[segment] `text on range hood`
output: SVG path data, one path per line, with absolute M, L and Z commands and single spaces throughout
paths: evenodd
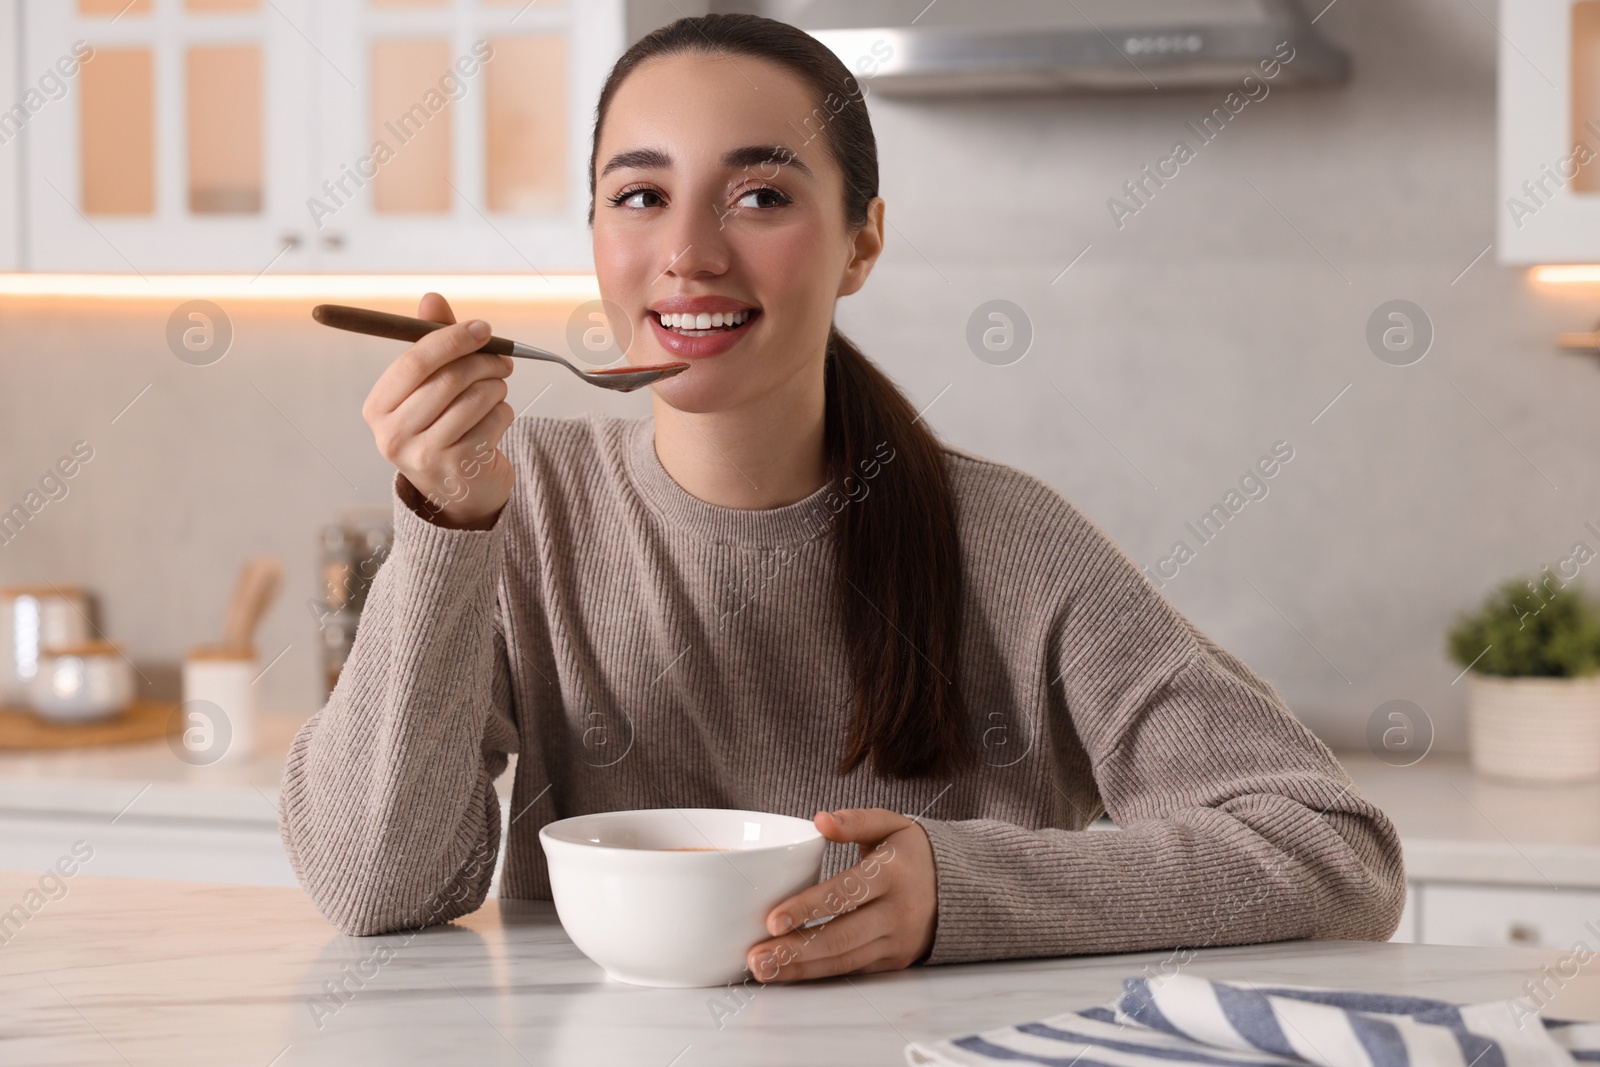
M 1274 84 L 1325 84 L 1343 82 L 1349 70 L 1346 54 L 1322 37 L 1295 0 L 936 0 L 930 6 L 926 0 L 770 0 L 757 4 L 725 3 L 721 9 L 755 10 L 804 28 L 834 51 L 856 74 L 870 78 L 871 90 L 888 96 L 963 95 L 1000 92 L 1143 91 L 1236 85 L 1247 75 L 1261 76 L 1263 59 L 1282 62 Z

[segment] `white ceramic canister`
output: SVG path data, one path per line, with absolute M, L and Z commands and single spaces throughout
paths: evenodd
M 27 706 L 30 700 L 31 683 L 38 670 L 41 651 L 47 647 L 82 646 L 93 639 L 88 595 L 80 588 L 48 585 L 0 588 L 0 703 L 13 706 Z
M 97 641 L 84 644 L 46 647 L 39 652 L 38 667 L 29 684 L 29 705 L 44 719 L 62 723 L 90 722 L 115 716 L 131 705 L 135 694 L 133 667 L 115 643 Z
M 183 666 L 182 732 L 174 748 L 185 762 L 201 765 L 222 761 L 232 762 L 249 759 L 255 744 L 258 709 L 258 690 L 253 684 L 260 670 L 255 652 L 211 647 L 198 647 L 190 650 Z

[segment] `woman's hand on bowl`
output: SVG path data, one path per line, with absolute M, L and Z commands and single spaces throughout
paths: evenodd
M 924 830 L 915 820 L 883 808 L 818 812 L 813 822 L 828 840 L 858 843 L 863 858 L 855 866 L 780 903 L 768 914 L 767 931 L 778 936 L 752 946 L 746 959 L 753 976 L 764 983 L 901 969 L 925 957 L 933 945 L 937 916 L 936 874 L 932 848 Z M 801 929 L 802 924 L 831 916 L 838 916 L 818 926 Z

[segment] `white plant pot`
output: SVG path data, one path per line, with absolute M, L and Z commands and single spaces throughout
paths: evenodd
M 1469 750 L 1474 771 L 1492 777 L 1551 783 L 1582 781 L 1600 778 L 1600 674 L 1586 678 L 1506 677 L 1469 672 L 1468 706 Z

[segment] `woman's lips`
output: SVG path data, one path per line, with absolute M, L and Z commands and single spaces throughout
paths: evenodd
M 742 340 L 753 324 L 759 320 L 762 313 L 753 308 L 747 320 L 738 326 L 701 337 L 686 336 L 662 325 L 659 315 L 652 311 L 647 311 L 646 315 L 658 342 L 664 350 L 681 359 L 697 359 L 713 357 L 727 351 Z

